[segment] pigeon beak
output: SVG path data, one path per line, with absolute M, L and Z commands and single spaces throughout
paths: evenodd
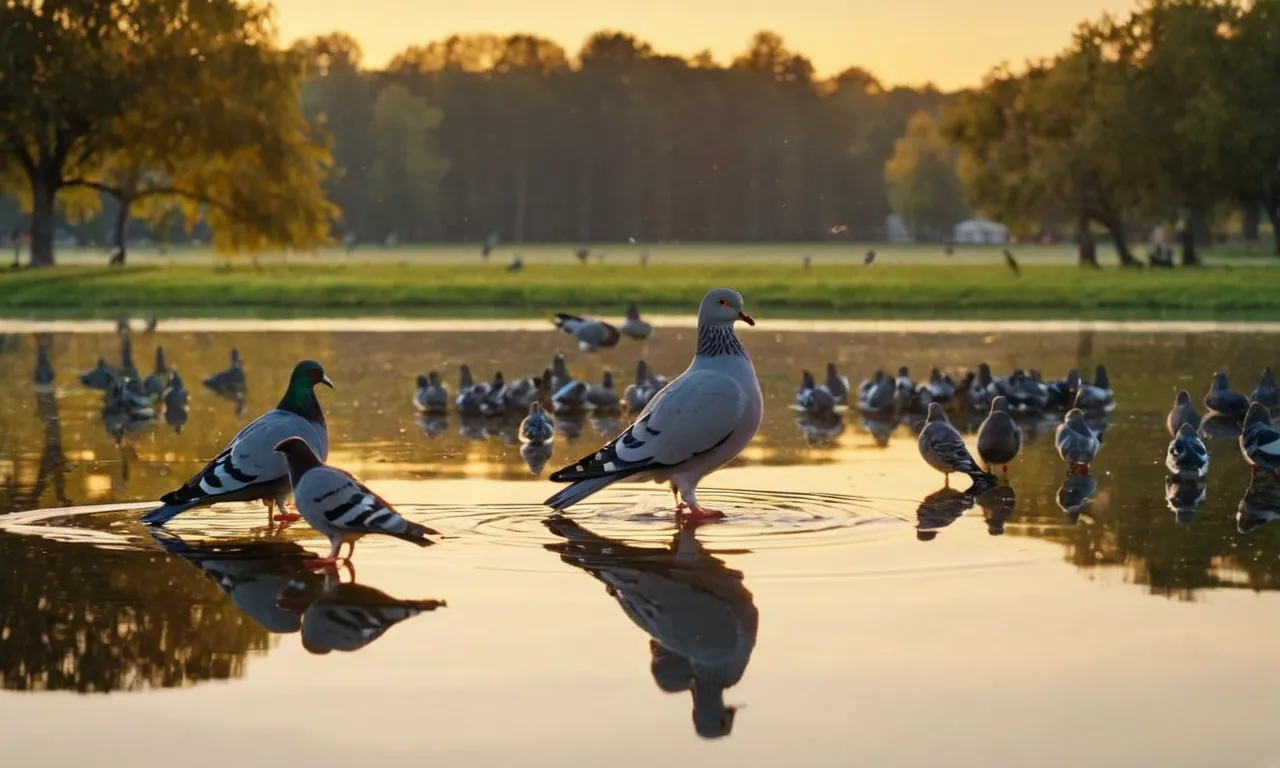
M 334 388 L 333 382 L 329 378 L 327 375 L 321 378 L 320 383 L 332 389 Z
M 751 326 L 755 325 L 754 319 L 749 315 L 744 312 L 739 312 L 738 319 L 746 323 Z

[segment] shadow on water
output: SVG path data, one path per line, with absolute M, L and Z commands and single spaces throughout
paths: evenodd
M 725 691 L 740 682 L 755 646 L 760 617 L 752 595 L 743 582 L 743 575 L 706 551 L 691 525 L 678 530 L 667 546 L 637 546 L 596 534 L 563 515 L 546 519 L 545 526 L 564 541 L 544 545 L 565 563 L 585 571 L 605 585 L 606 591 L 634 624 L 650 636 L 650 672 L 657 687 L 667 693 L 690 692 L 694 732 L 704 738 L 720 738 L 732 733 L 738 707 L 725 703 Z

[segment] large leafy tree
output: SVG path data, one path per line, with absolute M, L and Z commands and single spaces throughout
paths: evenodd
M 894 208 L 917 236 L 939 237 L 965 215 L 950 149 L 943 139 L 935 121 L 927 112 L 919 111 L 909 119 L 904 136 L 895 143 L 894 153 L 885 166 L 885 179 L 889 187 L 889 196 Z
M 276 49 L 267 10 L 231 0 L 154 0 L 146 3 L 105 0 L 12 0 L 0 6 L 0 28 L 19 31 L 5 40 L 0 76 L 0 151 L 21 169 L 30 187 L 32 265 L 53 265 L 53 216 L 59 191 L 80 186 L 117 197 L 126 218 L 137 204 L 153 203 L 144 213 L 180 205 L 190 223 L 204 217 L 212 226 L 220 250 L 257 249 L 281 245 L 307 247 L 323 241 L 333 209 L 323 196 L 321 184 L 329 165 L 327 146 L 300 114 L 301 56 Z

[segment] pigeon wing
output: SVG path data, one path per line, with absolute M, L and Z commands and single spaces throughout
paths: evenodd
M 323 524 L 336 531 L 358 533 L 382 533 L 394 536 L 405 535 L 412 526 L 389 503 L 350 474 L 334 467 L 322 466 L 310 469 L 300 478 L 294 491 L 295 501 L 309 517 L 323 518 Z M 426 533 L 436 533 L 427 528 Z
M 283 456 L 274 451 L 275 445 L 289 437 L 302 437 L 322 459 L 327 455 L 327 441 L 319 426 L 296 414 L 280 410 L 272 410 L 252 422 L 240 431 L 224 449 L 199 472 L 180 488 L 160 498 L 165 504 L 181 504 L 199 500 L 242 499 L 240 494 L 253 492 L 255 486 L 276 482 L 287 476 L 287 465 Z
M 713 449 L 725 441 L 737 426 L 746 408 L 747 397 L 740 384 L 731 377 L 715 371 L 693 370 L 680 377 L 658 393 L 642 411 L 637 421 L 616 438 L 593 454 L 553 474 L 549 479 L 560 482 L 609 477 L 621 478 L 648 470 L 671 468 Z

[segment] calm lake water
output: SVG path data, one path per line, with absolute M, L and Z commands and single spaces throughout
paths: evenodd
M 49 333 L 57 387 L 41 394 L 30 384 L 37 337 L 23 334 L 0 351 L 0 520 L 0 738 L 7 765 L 58 766 L 91 761 L 140 766 L 304 763 L 310 766 L 391 765 L 857 765 L 1266 766 L 1280 762 L 1280 667 L 1272 650 L 1280 628 L 1280 525 L 1280 493 L 1264 482 L 1253 487 L 1233 436 L 1208 441 L 1213 465 L 1202 489 L 1166 489 L 1164 419 L 1176 388 L 1189 388 L 1198 404 L 1214 369 L 1229 370 L 1235 390 L 1250 391 L 1262 366 L 1276 363 L 1277 333 L 914 333 L 775 332 L 762 322 L 742 335 L 760 372 L 768 407 L 762 432 L 737 464 L 708 478 L 701 500 L 730 514 L 725 522 L 677 533 L 667 491 L 652 485 L 615 487 L 556 520 L 539 503 L 558 487 L 529 471 L 510 423 L 420 422 L 411 406 L 415 375 L 437 368 L 455 390 L 460 362 L 482 375 L 532 376 L 565 350 L 575 375 L 593 380 L 610 367 L 624 386 L 639 356 L 670 376 L 688 364 L 693 330 L 661 328 L 652 339 L 583 357 L 551 331 L 402 333 L 318 331 L 135 333 L 135 360 L 145 376 L 158 343 L 191 387 L 190 419 L 178 433 L 162 421 L 114 436 L 101 421 L 102 394 L 79 387 L 75 374 L 119 355 L 114 333 Z M 921 461 L 910 425 L 868 423 L 852 412 L 840 424 L 800 425 L 790 406 L 802 367 L 818 371 L 831 359 L 855 382 L 877 367 L 948 368 L 1040 368 L 1048 377 L 1107 363 L 1117 398 L 1090 484 L 1066 485 L 1049 424 L 1025 423 L 1029 443 L 1005 485 L 973 501 L 942 493 L 942 478 Z M 441 530 L 444 540 L 424 550 L 396 541 L 363 541 L 340 583 L 300 567 L 305 554 L 328 546 L 303 524 L 275 531 L 258 505 L 191 511 L 154 536 L 135 522 L 140 510 L 194 472 L 247 421 L 275 404 L 294 361 L 319 359 L 338 388 L 320 393 L 332 432 L 331 462 L 354 472 L 413 519 Z M 200 389 L 200 378 L 224 367 L 233 346 L 244 355 L 249 391 L 243 408 Z M 556 440 L 547 471 L 592 449 L 621 425 L 587 420 Z M 379 637 L 360 632 L 368 611 L 406 617 Z

